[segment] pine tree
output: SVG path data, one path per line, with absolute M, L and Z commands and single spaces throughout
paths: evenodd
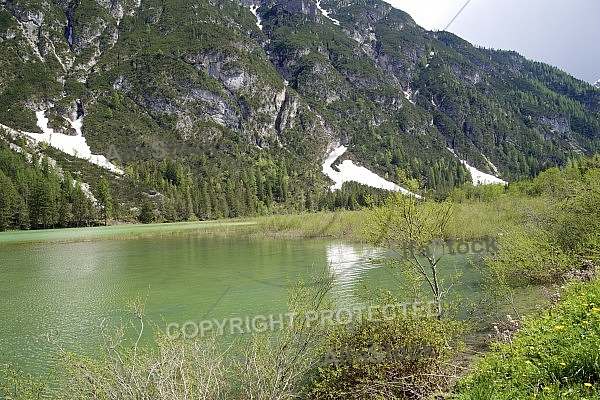
M 112 215 L 113 205 L 113 200 L 108 181 L 104 176 L 100 182 L 99 186 L 99 190 L 98 199 L 102 212 L 102 217 L 104 221 L 106 227 L 108 218 Z
M 144 199 L 138 218 L 139 221 L 145 224 L 153 223 L 154 219 L 154 206 L 152 202 L 148 199 Z
M 91 218 L 90 212 L 91 206 L 89 201 L 85 194 L 78 183 L 77 183 L 73 191 L 72 196 L 72 205 L 73 221 L 77 227 L 88 225 Z
M 173 222 L 177 219 L 175 207 L 175 202 L 172 196 L 168 197 L 165 197 L 164 201 L 162 205 L 162 215 L 166 222 Z
M 193 204 L 191 193 L 192 192 L 188 189 L 186 192 L 185 199 L 185 213 L 184 220 L 189 221 L 194 221 L 198 219 L 194 213 Z
M 212 219 L 212 212 L 211 199 L 208 188 L 208 184 L 205 180 L 202 184 L 201 199 L 202 197 L 201 204 L 201 209 L 200 216 L 204 219 Z
M 53 225 L 56 204 L 55 204 L 50 184 L 43 176 L 39 176 L 35 182 L 29 203 L 30 207 L 30 212 L 32 227 L 37 228 L 41 225 L 44 229 L 52 225 Z
M 72 205 L 67 197 L 63 194 L 60 201 L 59 206 L 59 213 L 58 224 L 62 227 L 70 227 L 73 221 Z
M 11 227 L 14 213 L 15 215 L 17 200 L 18 195 L 10 178 L 5 175 L 1 170 L 0 173 L 0 231 L 4 231 Z

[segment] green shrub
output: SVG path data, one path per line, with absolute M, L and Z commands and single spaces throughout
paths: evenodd
M 327 342 L 318 358 L 308 395 L 312 399 L 363 399 L 367 398 L 384 399 L 420 399 L 448 386 L 452 373 L 449 368 L 450 363 L 461 345 L 456 339 L 461 329 L 457 322 L 432 316 L 418 315 L 412 310 L 408 312 L 386 313 L 382 311 L 366 316 L 362 314 L 360 319 L 350 326 L 338 327 L 327 334 Z
M 542 284 L 560 281 L 561 275 L 569 270 L 571 260 L 554 241 L 552 234 L 542 229 L 529 226 L 520 228 L 514 228 L 510 234 L 500 237 L 497 241 L 498 252 L 487 254 L 485 260 L 487 268 L 486 272 L 490 278 L 496 282 L 513 286 L 524 286 L 530 284 Z

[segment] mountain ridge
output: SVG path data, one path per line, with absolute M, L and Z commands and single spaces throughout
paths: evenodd
M 531 177 L 551 166 L 565 164 L 570 157 L 597 152 L 600 134 L 600 90 L 547 65 L 527 60 L 515 52 L 478 48 L 448 32 L 430 32 L 418 26 L 409 15 L 382 1 L 243 0 L 239 3 L 207 1 L 94 1 L 77 3 L 30 1 L 1 2 L 0 21 L 0 66 L 0 123 L 20 131 L 39 132 L 35 113 L 46 109 L 50 129 L 70 135 L 76 134 L 71 122 L 83 117 L 83 134 L 93 154 L 107 155 L 111 146 L 147 148 L 158 141 L 198 149 L 198 153 L 170 160 L 133 160 L 119 164 L 134 191 L 122 202 L 138 206 L 140 193 L 157 191 L 169 197 L 190 197 L 195 216 L 204 217 L 245 215 L 280 207 L 302 210 L 310 206 L 324 208 L 331 183 L 321 170 L 321 164 L 333 149 L 343 144 L 349 148 L 342 158 L 357 162 L 389 181 L 405 186 L 414 180 L 419 190 L 433 190 L 440 196 L 470 180 L 468 170 L 447 148 L 453 149 L 469 165 L 508 181 Z M 185 182 L 168 178 L 165 165 L 172 162 L 189 176 Z M 254 188 L 257 175 L 264 180 L 267 174 L 271 183 L 262 182 L 271 196 Z M 208 211 L 206 197 L 223 199 L 227 212 L 213 199 Z M 246 207 L 235 206 L 233 197 L 245 197 Z

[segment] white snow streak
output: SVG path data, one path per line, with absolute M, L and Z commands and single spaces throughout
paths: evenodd
M 600 79 L 594 83 L 594 87 L 595 86 L 599 88 L 600 88 Z
M 79 182 L 82 190 L 84 194 L 93 204 L 97 204 L 99 202 L 95 197 L 91 191 L 88 183 L 83 182 Z M 19 153 L 24 154 L 28 162 L 31 162 L 33 158 L 31 154 L 19 146 L 11 142 L 7 142 L 12 150 Z M 57 164 L 55 160 L 49 157 L 45 157 L 49 164 L 57 170 L 58 173 L 62 178 L 63 174 L 61 167 L 57 167 Z M 20 132 L 6 126 L 0 123 L 0 126 L 9 132 L 13 134 L 27 134 L 24 132 Z M 73 180 L 73 187 L 75 187 L 78 182 L 77 180 Z M 41 164 L 41 158 L 38 158 L 38 164 Z
M 502 184 L 506 186 L 507 182 L 501 179 L 489 174 L 487 174 L 471 166 L 465 161 L 460 160 L 470 172 L 472 176 L 474 186 L 481 184 L 483 185 L 488 184 Z
M 98 200 L 97 200 L 92 192 L 88 183 L 83 182 L 79 182 L 81 190 L 85 195 L 94 205 L 98 205 Z M 74 188 L 77 185 L 78 181 L 74 180 L 73 183 Z
M 258 28 L 262 31 L 263 29 L 262 23 L 262 19 L 260 17 L 257 12 L 257 9 L 260 7 L 257 5 L 252 5 L 250 8 L 250 10 L 257 20 L 256 24 Z
M 482 154 L 483 157 L 488 164 L 492 169 L 496 175 L 498 174 L 498 170 L 496 166 L 492 163 L 489 160 L 486 156 Z
M 102 155 L 95 155 L 91 153 L 91 150 L 87 144 L 81 130 L 82 126 L 82 117 L 74 121 L 68 120 L 77 134 L 74 136 L 59 133 L 48 127 L 48 118 L 45 117 L 45 111 L 36 111 L 37 124 L 43 133 L 21 132 L 38 142 L 45 142 L 54 147 L 66 153 L 79 158 L 84 159 L 92 163 L 109 170 L 117 174 L 123 174 L 123 171 L 117 168 Z
M 410 103 L 415 104 L 417 103 L 413 100 L 412 99 L 413 91 L 412 91 L 409 86 L 407 90 L 403 92 L 405 96 L 405 97 Z
M 352 160 L 344 160 L 338 167 L 339 171 L 333 170 L 332 164 L 341 156 L 346 152 L 348 148 L 344 146 L 337 147 L 329 154 L 322 167 L 323 173 L 336 183 L 329 188 L 332 191 L 341 189 L 343 183 L 351 181 L 366 185 L 375 188 L 393 191 L 399 191 L 406 195 L 413 195 L 420 199 L 421 196 L 414 194 L 392 182 L 386 180 L 364 167 L 355 165 Z
M 479 185 L 494 184 L 500 184 L 507 185 L 508 182 L 489 174 L 483 172 L 470 165 L 465 161 L 459 159 L 464 166 L 468 169 L 471 174 L 472 178 L 472 184 L 475 186 Z M 453 149 L 447 148 L 455 157 L 458 157 Z M 495 167 L 488 161 L 493 167 L 495 170 Z
M 323 9 L 320 5 L 321 0 L 317 0 L 316 3 L 318 10 L 320 10 L 324 17 L 325 17 L 332 21 L 334 24 L 339 26 L 340 24 L 340 22 L 336 19 L 333 18 L 329 16 L 329 12 Z

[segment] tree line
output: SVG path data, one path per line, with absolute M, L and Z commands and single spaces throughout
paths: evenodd
M 255 165 L 237 169 L 233 167 L 219 171 L 193 170 L 188 166 L 176 160 L 165 160 L 158 162 L 139 163 L 125 169 L 136 185 L 148 188 L 152 195 L 144 195 L 141 201 L 140 220 L 144 222 L 171 222 L 201 219 L 231 218 L 279 213 L 291 213 L 341 209 L 356 210 L 374 204 L 380 204 L 389 194 L 385 191 L 350 182 L 343 185 L 342 190 L 332 191 L 324 187 L 320 188 L 313 182 L 307 181 L 306 177 L 300 177 L 297 170 L 291 168 L 284 161 L 258 160 Z
M 255 158 L 238 158 L 218 157 L 209 160 L 202 156 L 195 164 L 182 159 L 153 159 L 134 162 L 124 167 L 125 175 L 117 179 L 108 175 L 104 176 L 84 170 L 91 187 L 68 171 L 63 172 L 51 159 L 31 149 L 22 141 L 23 152 L 12 151 L 7 143 L 0 141 L 0 230 L 64 228 L 108 224 L 109 220 L 119 220 L 125 222 L 172 222 L 215 219 L 344 209 L 355 210 L 383 203 L 391 193 L 352 182 L 345 183 L 341 190 L 329 191 L 329 184 L 317 166 L 308 167 L 287 157 L 275 155 L 259 155 Z M 439 187 L 424 194 L 436 198 L 445 197 L 450 189 L 470 180 L 465 169 L 458 162 L 447 163 L 443 158 L 427 168 L 427 173 L 420 181 L 411 174 L 398 169 L 399 183 L 413 191 L 426 187 Z
M 11 150 L 5 142 L 0 141 L 0 232 L 9 229 L 39 229 L 63 227 L 74 227 L 89 226 L 96 223 L 98 215 L 94 204 L 80 183 L 69 172 L 59 173 L 50 163 L 47 157 L 40 156 L 32 150 L 28 155 Z

